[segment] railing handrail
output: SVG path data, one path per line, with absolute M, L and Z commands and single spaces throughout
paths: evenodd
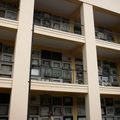
M 110 76 L 117 77 L 115 76 L 120 77 L 120 75 L 118 74 L 110 74 L 106 75 L 102 74 L 101 76 L 101 74 L 98 76 L 105 77 L 112 77 Z
M 68 20 L 68 24 L 72 23 L 71 24 L 75 24 L 75 23 L 78 23 L 81 27 L 84 27 L 84 25 L 80 23 L 80 21 L 72 21 L 70 19 Z M 53 19 L 51 19 L 51 21 L 53 21 Z M 37 18 L 34 18 L 34 19 L 37 19 Z M 44 18 L 41 18 L 41 19 L 44 19 Z M 49 18 L 48 20 L 50 20 Z M 61 23 L 61 21 L 59 21 Z M 47 19 L 46 19 L 47 20 Z
M 39 65 L 35 66 L 37 65 L 32 65 L 32 67 L 41 68 L 41 67 L 54 69 L 56 68 L 57 69 L 70 71 L 78 71 L 80 70 L 76 70 L 79 68 L 75 69 L 71 69 L 73 68 L 67 69 L 60 67 L 55 67 L 43 65 Z M 85 72 L 87 71 L 83 70 L 80 69 L 81 72 Z
M 105 28 L 103 28 L 95 27 L 95 34 L 96 38 L 104 40 L 109 42 L 118 43 L 119 45 L 120 41 L 120 33 L 109 30 Z M 102 35 L 99 34 L 102 33 Z M 119 35 L 119 39 L 118 37 Z M 116 37 L 115 38 L 115 36 L 116 36 Z

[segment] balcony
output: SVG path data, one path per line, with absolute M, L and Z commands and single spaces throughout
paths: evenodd
M 73 120 L 73 119 L 75 115 L 73 111 L 75 110 L 77 111 L 76 118 L 78 117 L 80 119 L 85 119 L 86 115 L 85 110 L 85 100 L 84 96 L 79 95 L 77 96 L 73 95 L 75 96 L 73 97 L 74 96 L 67 95 L 61 96 L 64 94 L 59 95 L 59 94 L 56 96 L 54 96 L 54 92 L 52 95 L 49 93 L 45 94 L 40 94 L 31 96 L 30 100 L 30 104 L 29 115 L 30 119 L 39 119 L 43 120 L 48 119 L 48 115 L 49 117 L 51 113 L 53 117 L 53 119 L 66 120 Z M 77 97 L 76 98 L 76 100 L 74 104 L 73 101 L 74 97 Z M 76 104 L 76 106 L 73 105 Z
M 44 35 L 34 34 L 33 42 L 32 47 L 32 55 L 31 74 L 31 81 L 32 79 L 31 88 L 34 91 L 38 90 L 39 91 L 65 92 L 70 93 L 70 92 L 75 93 L 87 93 L 88 91 L 87 85 L 84 84 L 83 68 L 82 61 L 82 50 L 83 44 L 79 42 L 69 41 L 62 38 L 58 38 L 58 37 Z M 80 72 L 79 70 L 80 68 Z
M 12 76 L 12 71 L 14 62 L 13 58 L 14 60 L 14 55 L 13 54 L 14 48 L 12 46 L 6 45 L 5 45 L 1 43 L 0 46 L 0 50 L 1 48 L 0 53 L 0 77 L 11 78 Z
M 118 14 L 113 13 L 103 9 L 102 8 L 94 7 L 94 17 L 95 31 L 96 41 L 97 39 L 96 43 L 97 41 L 97 46 L 100 46 L 105 48 L 116 49 L 120 50 L 120 29 L 119 27 L 120 15 Z
M 63 56 L 62 57 L 62 53 L 57 52 L 53 52 L 44 50 L 40 51 L 35 51 L 34 49 L 32 56 L 32 60 L 31 73 L 31 77 L 33 80 L 37 80 L 43 82 L 61 83 L 74 84 L 84 84 L 83 67 L 82 61 L 78 59 L 76 59 L 75 68 L 76 69 L 72 69 L 71 66 L 71 59 L 69 57 Z
M 3 84 L 2 80 L 3 81 L 4 80 L 5 82 L 5 80 L 7 81 L 12 80 L 13 73 L 14 59 L 14 55 L 15 39 L 17 31 L 14 30 L 9 28 L 9 29 L 4 27 L 0 27 L 0 77 L 2 83 L 1 84 L 2 86 Z
M 35 12 L 34 20 L 34 24 L 38 26 L 41 26 L 54 29 L 56 30 L 65 31 L 63 32 L 68 32 L 76 34 L 82 35 L 83 24 L 82 26 L 78 20 L 78 22 L 72 21 L 66 18 L 58 16 L 52 15 L 50 13 L 44 12 Z
M 104 120 L 108 119 L 113 120 L 119 120 L 120 116 L 120 98 L 118 97 L 112 96 L 114 97 L 110 96 L 106 97 L 108 96 L 102 96 L 101 99 L 101 105 L 102 119 Z
M 37 80 L 46 82 L 65 83 L 80 84 L 84 84 L 83 77 L 83 71 L 77 70 L 71 70 L 59 68 L 47 67 L 45 66 L 35 67 L 36 66 L 32 67 L 32 71 L 31 75 L 32 74 L 31 78 Z M 72 79 L 72 74 L 74 78 L 74 72 L 76 72 L 78 76 L 78 79 L 73 82 Z
M 71 37 L 73 38 L 76 37 L 76 39 L 80 39 L 80 36 L 82 36 L 82 32 L 84 27 L 81 25 L 80 14 L 80 7 L 81 3 L 76 1 L 72 1 L 60 0 L 62 1 L 56 0 L 50 0 L 52 1 L 46 0 L 43 1 L 35 0 L 34 21 L 34 23 L 37 29 L 38 27 L 43 29 L 43 31 L 41 30 L 40 34 L 42 34 L 45 28 L 46 31 L 48 28 L 48 33 L 51 33 L 52 35 L 51 31 L 53 31 L 53 34 L 55 38 L 57 33 L 63 33 L 59 35 L 65 37 L 67 37 L 68 36 L 71 41 Z M 61 6 L 63 7 L 58 7 Z M 35 30 L 36 32 L 36 29 Z
M 98 72 L 99 76 L 99 84 L 102 86 L 120 86 L 120 80 L 119 82 L 120 77 L 118 73 L 117 74 L 118 70 L 117 72 L 117 66 L 114 62 L 102 61 L 98 61 L 98 68 L 99 74 Z
M 0 94 L 0 119 L 3 120 L 7 120 L 8 119 L 9 107 L 10 102 L 9 104 L 10 100 L 10 94 L 6 93 L 2 94 Z
M 3 18 L 13 20 L 17 20 L 18 14 L 18 6 L 14 3 L 12 3 L 0 2 L 0 17 Z
M 96 39 L 101 40 L 105 40 L 103 41 L 114 43 L 120 44 L 120 33 L 115 32 L 102 28 L 96 28 L 95 33 Z

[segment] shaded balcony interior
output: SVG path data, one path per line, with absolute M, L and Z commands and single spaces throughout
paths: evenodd
M 81 21 L 80 10 L 81 3 L 76 1 L 76 2 L 65 0 L 50 0 L 52 1 L 46 0 L 35 0 L 35 4 L 34 19 L 34 24 L 38 26 L 41 26 L 54 29 L 56 30 L 60 30 L 65 32 L 69 32 L 77 34 L 82 34 L 83 25 L 81 25 Z
M 0 120 L 8 120 L 9 109 L 10 99 L 10 93 L 8 93 L 2 92 L 4 93 L 0 93 Z
M 107 96 L 103 95 L 102 97 L 101 95 L 101 107 L 102 119 L 104 120 L 108 119 L 113 120 L 119 120 L 120 118 L 120 96 Z
M 33 119 L 35 118 L 43 120 L 45 119 L 47 120 L 48 118 L 48 116 L 52 115 L 54 119 L 55 120 L 73 120 L 74 111 L 76 110 L 78 119 L 85 119 L 86 115 L 85 108 L 85 95 L 81 94 L 80 96 L 80 94 L 76 96 L 76 98 L 75 102 L 72 93 L 71 95 L 65 94 L 63 96 L 63 93 L 59 94 L 61 93 L 53 93 L 52 95 L 48 93 L 45 94 L 41 93 L 37 94 L 39 93 L 31 95 L 30 100 L 29 114 L 29 118 Z M 74 108 L 75 106 L 76 104 L 76 108 Z
M 83 71 L 82 52 L 82 46 L 84 46 L 80 43 L 55 38 L 35 34 L 34 37 L 32 53 L 32 62 L 31 77 L 32 79 L 47 82 L 65 83 L 80 84 L 84 84 L 84 79 L 83 75 L 84 71 Z
M 98 62 L 98 70 L 99 80 L 99 84 L 102 86 L 112 86 L 116 87 L 120 86 L 120 62 L 119 64 L 120 58 L 120 52 L 115 50 L 106 49 L 104 48 L 99 47 L 97 48 Z
M 103 40 L 109 42 L 119 43 L 120 45 L 120 26 L 119 28 L 120 24 L 120 15 L 118 14 L 113 13 L 106 10 L 95 7 L 94 8 L 94 15 L 95 29 L 95 33 L 96 39 Z
M 19 0 L 9 0 L 11 1 L 5 0 L 0 0 L 0 17 L 3 18 L 9 19 L 12 20 L 17 20 L 18 18 L 19 4 Z
M 11 72 L 13 72 L 14 58 L 14 51 L 15 43 L 16 31 L 14 30 L 1 27 L 0 28 L 0 77 L 11 78 L 13 73 Z M 7 37 L 6 35 L 7 33 Z

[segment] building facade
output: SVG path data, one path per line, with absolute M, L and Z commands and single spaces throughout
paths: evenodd
M 120 120 L 120 7 L 119 9 L 120 1 L 116 0 L 58 0 L 0 0 L 0 120 L 49 120 L 51 116 L 55 120 Z

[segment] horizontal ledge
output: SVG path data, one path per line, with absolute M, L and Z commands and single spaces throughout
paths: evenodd
M 120 48 L 120 44 L 112 42 L 104 41 L 105 40 L 96 39 L 96 45 L 100 47 L 109 48 L 109 49 L 118 50 L 119 52 Z
M 114 87 L 104 86 L 100 86 L 100 94 L 104 94 L 115 95 L 120 95 L 120 87 Z
M 65 92 L 80 93 L 88 93 L 88 86 L 86 85 L 73 84 L 65 83 L 49 82 L 45 82 L 41 81 L 32 80 L 31 89 L 34 90 L 39 90 L 50 91 L 61 92 Z
M 79 35 L 72 33 L 62 31 L 54 29 L 41 26 L 37 26 L 35 25 L 34 33 L 35 32 L 37 34 L 45 35 L 48 36 L 58 38 L 67 40 L 77 42 L 85 43 L 85 37 L 81 35 Z
M 9 28 L 16 29 L 18 28 L 18 21 L 8 19 L 4 18 L 0 18 L 0 26 Z
M 12 84 L 13 80 L 12 78 L 6 78 L 0 77 L 0 88 L 12 88 Z
M 34 80 L 32 80 L 31 86 L 31 90 L 35 90 L 48 91 L 60 92 L 77 93 L 86 93 L 87 95 L 88 91 L 88 85 L 73 84 L 65 83 L 50 82 L 46 82 Z M 100 88 L 100 92 L 101 96 L 102 94 L 109 95 L 120 95 L 120 87 L 115 87 L 103 86 L 98 87 Z M 12 78 L 4 78 L 0 77 L 0 88 L 12 88 L 12 84 L 13 80 Z

